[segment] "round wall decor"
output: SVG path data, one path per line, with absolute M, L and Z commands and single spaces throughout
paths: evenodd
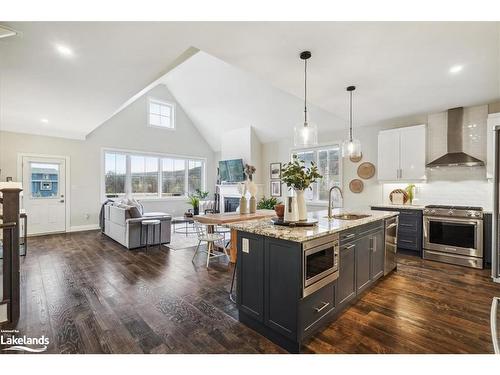
M 362 180 L 358 179 L 354 179 L 350 181 L 349 186 L 351 192 L 356 193 L 360 193 L 363 191 L 364 185 Z
M 373 177 L 375 173 L 375 167 L 372 163 L 368 162 L 364 162 L 359 165 L 359 166 L 357 170 L 357 173 L 359 177 L 365 179 L 369 179 Z

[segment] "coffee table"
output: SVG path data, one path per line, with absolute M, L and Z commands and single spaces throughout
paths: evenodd
M 190 225 L 194 223 L 194 221 L 193 217 L 178 216 L 180 217 L 176 217 L 172 218 L 171 222 L 173 226 L 174 230 L 175 233 L 184 234 L 185 234 L 186 237 L 191 234 L 196 234 L 196 230 L 191 226 Z M 177 228 L 177 224 L 185 224 L 185 226 L 181 228 Z

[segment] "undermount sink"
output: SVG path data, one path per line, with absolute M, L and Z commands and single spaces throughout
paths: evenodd
M 338 214 L 327 218 L 332 219 L 330 218 L 341 220 L 357 220 L 365 218 L 370 216 L 372 215 L 360 214 Z

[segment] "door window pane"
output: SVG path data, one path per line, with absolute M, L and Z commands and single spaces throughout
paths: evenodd
M 185 160 L 166 158 L 162 160 L 162 196 L 180 196 L 185 195 L 185 182 L 186 164 Z
M 32 162 L 30 165 L 31 187 L 31 198 L 57 198 L 59 195 L 59 164 L 53 163 L 36 163 Z

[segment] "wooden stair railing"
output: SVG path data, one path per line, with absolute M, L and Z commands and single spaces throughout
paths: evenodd
M 3 289 L 2 300 L 0 303 L 0 317 L 6 314 L 2 314 L 6 309 L 7 320 L 0 323 L 0 327 L 12 328 L 16 326 L 20 315 L 20 275 L 19 242 L 20 232 L 19 228 L 20 212 L 20 206 L 19 197 L 22 189 L 16 188 L 2 188 L 0 191 L 2 194 L 2 217 L 3 223 L 0 228 L 3 232 L 3 271 L 2 275 L 3 279 Z

